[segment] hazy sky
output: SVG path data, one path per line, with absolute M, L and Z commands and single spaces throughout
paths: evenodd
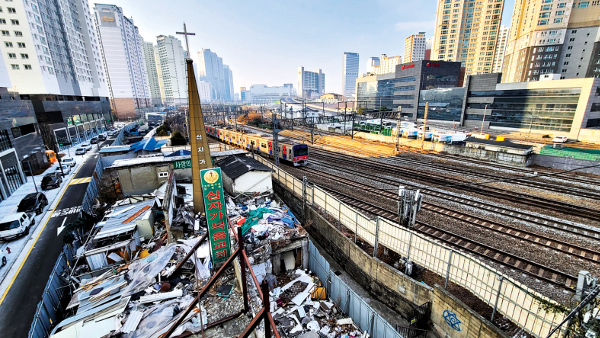
M 282 0 L 253 0 L 249 1 L 217 0 L 206 1 L 180 0 L 115 0 L 107 2 L 122 7 L 125 15 L 133 19 L 144 39 L 156 43 L 156 35 L 175 35 L 175 31 L 182 31 L 184 21 L 190 31 L 196 33 L 196 37 L 190 37 L 190 48 L 193 60 L 197 63 L 197 51 L 205 47 L 215 52 L 232 68 L 235 92 L 239 92 L 239 87 L 260 84 L 272 86 L 292 83 L 297 89 L 297 67 L 302 66 L 309 70 L 321 68 L 326 75 L 326 92 L 341 93 L 343 52 L 358 52 L 360 56 L 360 73 L 365 72 L 367 58 L 385 53 L 389 56 L 403 55 L 405 37 L 425 30 L 427 38 L 433 36 L 437 0 Z M 514 0 L 506 0 L 503 21 L 507 26 L 510 22 Z M 179 37 L 185 47 L 184 38 Z

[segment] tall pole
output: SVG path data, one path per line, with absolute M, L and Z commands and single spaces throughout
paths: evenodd
M 429 102 L 426 102 L 425 107 L 424 117 L 423 128 L 423 135 L 421 148 L 425 147 L 424 146 L 425 136 L 426 135 L 427 119 L 428 110 Z
M 343 126 L 344 136 L 346 132 L 346 117 L 347 105 L 347 101 L 343 102 L 345 103 L 344 112 L 344 128 Z M 353 134 L 352 130 L 351 133 Z
M 279 156 L 278 139 L 278 135 L 279 129 L 277 128 L 277 124 L 276 113 L 272 111 L 273 131 L 273 153 L 274 161 L 276 166 L 279 166 Z
M 481 132 L 483 134 L 485 120 L 486 112 L 487 114 L 487 109 L 488 105 L 486 103 L 485 107 L 482 121 Z
M 33 171 L 31 165 L 30 160 L 28 160 L 27 163 L 28 164 L 32 179 L 36 192 L 39 192 L 36 184 Z

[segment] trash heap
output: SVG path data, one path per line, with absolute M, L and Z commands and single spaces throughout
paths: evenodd
M 112 268 L 99 276 L 79 281 L 67 309 L 73 312 L 72 316 L 59 323 L 52 332 L 51 337 L 100 337 L 121 335 L 121 337 L 153 337 L 166 331 L 191 303 L 194 298 L 194 293 L 206 283 L 211 274 L 208 241 L 201 245 L 185 263 L 184 259 L 202 237 L 196 237 L 162 246 L 163 239 L 145 244 L 136 259 L 129 262 Z M 197 317 L 190 315 L 178 329 L 179 334 L 185 331 L 200 332 L 201 326 Z
M 338 307 L 327 299 L 326 291 L 318 277 L 311 275 L 303 270 L 295 270 L 287 273 L 277 279 L 290 280 L 282 286 L 277 286 L 270 291 L 271 309 L 273 318 L 277 326 L 277 330 L 282 337 L 295 337 L 308 338 L 329 337 L 333 338 L 366 337 L 354 323 L 351 318 L 346 317 Z

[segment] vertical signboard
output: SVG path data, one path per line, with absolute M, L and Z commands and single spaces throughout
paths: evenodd
M 227 220 L 227 211 L 224 198 L 220 168 L 200 170 L 200 174 L 202 182 L 202 192 L 204 197 L 204 201 L 210 244 L 212 259 L 214 263 L 218 263 L 227 260 L 231 253 Z

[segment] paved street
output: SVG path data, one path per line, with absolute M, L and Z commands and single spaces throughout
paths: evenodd
M 78 215 L 78 208 L 81 204 L 88 184 L 87 180 L 79 180 L 83 183 L 70 184 L 59 198 L 58 204 L 51 215 L 29 254 L 9 286 L 0 304 L 0 331 L 3 337 L 27 337 L 36 308 L 41 299 L 42 293 L 56 261 L 63 247 L 63 233 L 57 235 L 57 229 L 63 224 L 67 224 L 77 219 Z M 72 181 L 63 183 L 68 184 L 77 179 L 91 177 L 99 156 L 95 154 L 88 158 L 74 177 Z M 11 278 L 10 274 L 7 278 Z

